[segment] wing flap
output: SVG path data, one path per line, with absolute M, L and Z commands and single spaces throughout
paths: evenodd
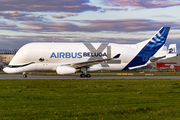
M 112 58 L 104 59 L 100 59 L 94 60 L 83 62 L 70 64 L 67 66 L 73 67 L 77 69 L 83 67 L 89 67 L 93 65 L 101 63 L 107 61 L 119 58 L 120 56 L 120 54 L 118 54 Z

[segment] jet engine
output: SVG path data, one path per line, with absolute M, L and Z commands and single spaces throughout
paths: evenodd
M 97 65 L 94 65 L 88 68 L 87 71 L 95 71 L 102 70 L 104 68 L 99 64 L 95 64 Z
M 56 69 L 56 73 L 61 75 L 68 74 L 74 74 L 76 71 L 76 69 L 72 67 L 66 66 L 58 66 Z

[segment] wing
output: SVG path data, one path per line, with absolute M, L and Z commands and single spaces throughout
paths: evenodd
M 96 64 L 102 63 L 102 62 L 111 60 L 116 59 L 120 57 L 120 54 L 118 54 L 112 58 L 106 59 L 101 59 L 97 60 L 99 59 L 95 60 L 89 61 L 84 62 L 76 63 L 66 65 L 64 66 L 69 66 L 77 69 L 83 67 L 89 67 Z

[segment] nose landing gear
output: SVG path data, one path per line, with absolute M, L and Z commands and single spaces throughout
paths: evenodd
M 23 78 L 26 78 L 27 76 L 25 72 L 23 72 Z

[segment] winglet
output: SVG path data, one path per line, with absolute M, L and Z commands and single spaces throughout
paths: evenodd
M 177 52 L 176 44 L 170 44 L 168 50 L 168 54 L 176 54 Z
M 117 54 L 117 55 L 112 58 L 119 58 L 121 54 Z

